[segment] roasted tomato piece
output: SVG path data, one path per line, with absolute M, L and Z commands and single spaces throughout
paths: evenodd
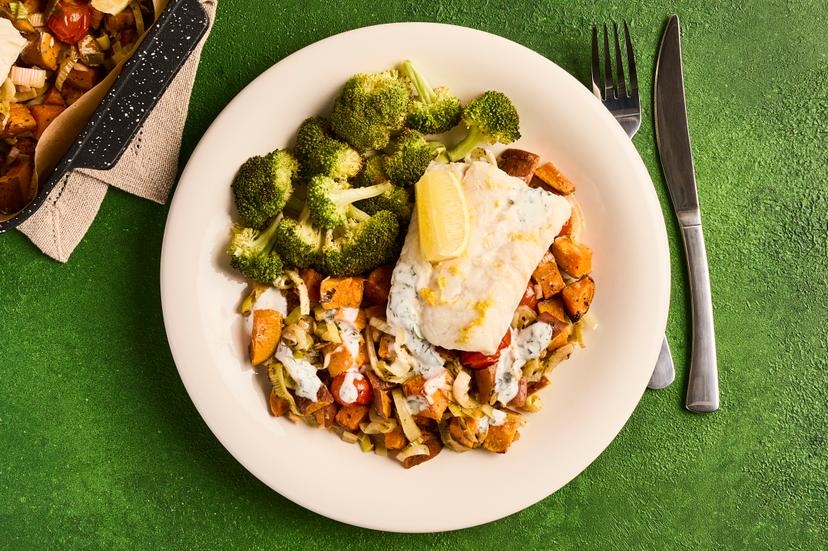
M 488 367 L 497 363 L 499 359 L 501 351 L 511 344 L 511 330 L 508 329 L 500 344 L 496 353 L 488 356 L 478 352 L 469 352 L 463 351 L 460 358 L 462 364 L 472 369 L 482 369 Z
M 533 285 L 531 281 L 530 281 L 520 302 L 519 305 L 523 305 L 527 306 L 533 310 L 535 310 L 537 306 L 538 302 L 538 298 Z
M 67 0 L 58 3 L 53 13 L 49 18 L 47 22 L 48 27 L 60 41 L 70 44 L 74 44 L 81 40 L 88 32 L 90 28 L 92 20 L 92 13 L 90 7 L 86 4 L 82 4 Z
M 371 405 L 373 398 L 373 391 L 369 380 L 361 374 L 347 371 L 335 376 L 331 385 L 331 391 L 335 400 L 340 404 L 344 406 L 363 405 Z M 356 390 L 356 398 L 352 401 L 346 401 L 341 394 L 342 388 L 348 376 L 351 376 L 353 386 Z M 347 396 L 344 398 L 349 398 L 352 396 Z

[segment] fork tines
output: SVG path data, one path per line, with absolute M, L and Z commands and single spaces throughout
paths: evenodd
M 607 24 L 603 25 L 604 70 L 601 70 L 601 56 L 599 50 L 597 25 L 593 24 L 592 29 L 592 80 L 594 91 L 605 101 L 613 99 L 638 98 L 638 83 L 633 48 L 627 23 L 624 19 L 623 24 L 627 57 L 627 65 L 630 79 L 628 88 L 626 83 L 617 23 L 613 22 L 615 73 L 613 69 L 612 54 L 610 53 L 609 34 Z

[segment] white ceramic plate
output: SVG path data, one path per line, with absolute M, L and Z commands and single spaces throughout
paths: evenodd
M 447 25 L 414 23 L 363 28 L 325 39 L 282 60 L 244 89 L 216 119 L 193 154 L 175 193 L 164 237 L 161 270 L 163 312 L 171 350 L 186 389 L 208 426 L 233 456 L 263 482 L 287 498 L 322 515 L 354 525 L 390 531 L 421 532 L 458 529 L 496 520 L 533 504 L 556 491 L 587 467 L 613 440 L 637 405 L 656 359 L 667 316 L 669 288 L 668 251 L 663 217 L 649 176 L 634 147 L 611 116 L 583 85 L 549 60 L 518 44 L 480 31 Z M 460 454 L 445 450 L 435 459 L 408 471 L 392 460 L 361 452 L 330 433 L 270 417 L 266 401 L 267 384 L 247 362 L 242 323 L 236 311 L 246 284 L 229 269 L 224 254 L 231 218 L 230 181 L 245 158 L 290 145 L 297 127 L 307 115 L 326 112 L 343 82 L 353 73 L 386 69 L 409 57 L 436 83 L 449 85 L 464 101 L 490 88 L 510 95 L 520 113 L 523 138 L 515 144 L 551 160 L 574 182 L 588 223 L 585 241 L 593 247 L 597 295 L 592 309 L 601 326 L 588 337 L 588 346 L 555 371 L 552 385 L 543 392 L 544 411 L 530 416 L 519 441 L 504 455 L 476 452 Z

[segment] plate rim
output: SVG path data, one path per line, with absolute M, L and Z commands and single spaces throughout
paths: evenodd
M 223 430 L 205 403 L 206 399 L 195 392 L 194 375 L 181 367 L 181 351 L 177 352 L 171 336 L 175 330 L 171 328 L 172 315 L 169 311 L 170 300 L 167 296 L 170 260 L 168 252 L 170 248 L 168 237 L 173 230 L 175 215 L 180 207 L 176 200 L 179 196 L 177 186 L 171 202 L 163 235 L 160 268 L 161 301 L 166 336 L 176 368 L 190 398 L 202 419 L 219 442 L 244 468 L 269 488 L 300 506 L 325 517 L 359 527 L 382 531 L 408 533 L 432 533 L 457 530 L 477 526 L 505 518 L 536 504 L 564 487 L 587 469 L 617 437 L 637 407 L 646 389 L 646 384 L 636 396 L 635 404 L 626 415 L 618 417 L 617 427 L 612 430 L 612 436 L 583 467 L 550 493 L 504 509 L 490 517 L 458 522 L 424 530 L 416 527 L 399 525 L 388 527 L 361 520 L 317 506 L 307 495 L 299 495 L 288 490 L 275 488 L 258 469 L 228 445 L 222 435 Z M 307 45 L 281 59 L 263 71 L 239 91 L 222 109 L 206 130 L 191 154 L 179 180 L 179 184 L 187 180 L 190 173 L 194 171 L 193 164 L 216 128 L 236 105 L 243 102 L 248 92 L 282 64 L 286 64 L 305 53 L 357 35 L 402 27 L 418 27 L 476 34 L 482 39 L 499 42 L 501 46 L 522 50 L 523 54 L 537 58 L 550 65 L 564 78 L 577 82 L 586 95 L 598 101 L 583 84 L 553 61 L 528 47 L 504 37 L 482 30 L 453 24 L 426 22 L 399 22 L 364 26 L 332 35 Z M 631 157 L 639 172 L 651 185 L 646 187 L 647 200 L 653 202 L 658 218 L 658 232 L 654 237 L 665 261 L 662 299 L 663 311 L 654 325 L 663 333 L 666 326 L 669 310 L 671 279 L 670 253 L 664 217 L 652 179 L 637 150 L 609 112 L 598 102 L 602 112 L 599 116 L 614 123 L 615 130 L 608 130 L 623 136 L 625 144 L 621 146 L 627 156 Z M 653 366 L 658 353 L 658 346 L 652 353 Z

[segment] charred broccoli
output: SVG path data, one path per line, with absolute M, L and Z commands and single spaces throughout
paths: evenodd
M 379 150 L 385 147 L 391 139 L 391 135 L 402 128 L 405 122 L 410 94 L 406 82 L 401 79 L 397 71 L 390 70 L 385 72 L 355 75 L 348 80 L 336 101 L 330 119 L 334 132 L 359 151 Z
M 462 113 L 462 108 L 460 100 L 450 92 L 447 87 L 432 88 L 423 76 L 413 65 L 411 61 L 407 59 L 401 66 L 401 71 L 413 84 L 417 91 L 417 96 L 409 102 L 407 121 L 407 126 L 426 134 L 436 134 L 447 132 L 459 123 Z
M 384 156 L 384 171 L 394 184 L 402 186 L 410 186 L 417 182 L 424 173 L 431 162 L 436 156 L 445 151 L 445 146 L 438 142 L 428 142 L 421 133 L 415 130 L 406 129 L 392 142 L 388 149 L 388 154 Z
M 233 225 L 231 240 L 227 250 L 231 265 L 247 278 L 264 283 L 272 282 L 282 274 L 284 267 L 279 254 L 273 251 L 276 231 L 282 216 L 277 216 L 264 231 Z
M 320 265 L 323 240 L 323 233 L 309 222 L 309 211 L 307 206 L 297 219 L 284 218 L 279 224 L 276 230 L 274 250 L 278 251 L 287 264 L 301 268 L 316 266 Z
M 392 189 L 393 185 L 389 182 L 372 186 L 360 188 L 352 188 L 346 183 L 337 181 L 325 176 L 315 176 L 309 183 L 307 193 L 307 204 L 309 209 L 310 217 L 314 224 L 323 229 L 334 229 L 345 224 L 348 219 L 355 216 L 353 211 L 357 211 L 356 217 L 360 218 L 358 209 L 352 206 L 354 202 L 374 197 Z
M 448 157 L 453 161 L 461 160 L 475 147 L 483 143 L 493 144 L 498 143 L 508 144 L 520 138 L 519 123 L 519 116 L 517 111 L 509 98 L 504 93 L 493 91 L 487 91 L 467 105 L 462 116 L 462 121 L 469 130 L 467 136 L 459 143 L 448 151 Z
M 323 251 L 324 259 L 324 271 L 335 276 L 355 275 L 364 273 L 383 264 L 393 261 L 398 251 L 398 242 L 399 224 L 397 219 L 391 212 L 381 211 L 372 216 L 363 213 L 357 218 L 351 218 L 335 232 L 327 232 L 326 240 Z
M 272 217 L 281 212 L 293 190 L 293 182 L 298 170 L 298 162 L 288 151 L 277 150 L 267 155 L 252 157 L 243 163 L 232 183 L 231 187 L 234 194 L 236 207 L 243 224 L 255 228 L 260 228 Z
M 296 145 L 294 151 L 300 163 L 302 173 L 307 177 L 318 175 L 325 175 L 337 179 L 345 179 L 350 178 L 358 174 L 362 167 L 362 158 L 360 154 L 347 144 L 332 137 L 329 121 L 322 117 L 312 117 L 305 120 L 298 131 Z

